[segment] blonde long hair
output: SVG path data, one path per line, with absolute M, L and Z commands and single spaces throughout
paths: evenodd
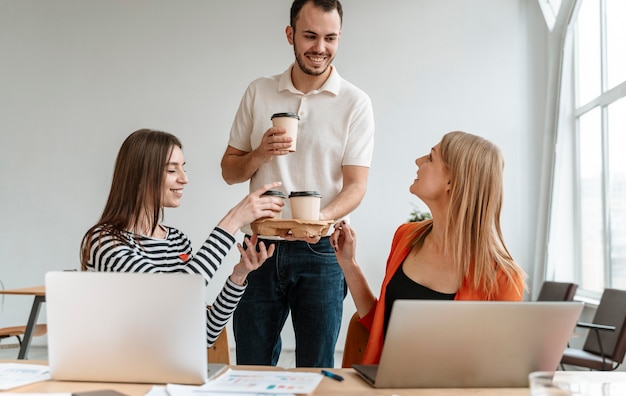
M 460 282 L 469 281 L 488 298 L 497 292 L 497 279 L 498 269 L 502 271 L 512 284 L 517 284 L 516 279 L 524 279 L 525 274 L 512 257 L 506 246 L 501 232 L 500 217 L 503 198 L 503 175 L 504 161 L 499 148 L 489 141 L 481 137 L 461 131 L 445 133 L 440 143 L 440 155 L 449 172 L 450 180 L 450 201 L 445 229 L 445 252 L 451 254 L 463 277 Z M 432 221 L 427 221 L 415 232 L 412 246 L 421 246 L 432 225 Z

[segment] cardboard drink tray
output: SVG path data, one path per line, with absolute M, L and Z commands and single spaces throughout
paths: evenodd
M 295 237 L 302 238 L 308 237 L 325 236 L 334 220 L 319 221 L 292 219 L 263 219 L 255 221 L 251 225 L 252 231 L 258 235 L 267 236 L 282 236 L 289 233 Z

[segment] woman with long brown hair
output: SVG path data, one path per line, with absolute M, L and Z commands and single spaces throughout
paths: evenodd
M 259 218 L 275 216 L 282 209 L 283 201 L 279 198 L 261 195 L 267 190 L 279 186 L 280 182 L 270 183 L 250 194 L 230 210 L 212 231 L 197 253 L 193 254 L 189 238 L 179 230 L 162 224 L 164 208 L 174 208 L 180 205 L 184 187 L 188 182 L 181 142 L 173 134 L 149 129 L 140 129 L 128 136 L 121 146 L 116 161 L 108 200 L 99 221 L 86 232 L 81 242 L 81 269 L 88 271 L 138 272 L 149 273 L 180 273 L 201 274 L 208 283 L 218 269 L 226 255 L 235 243 L 235 234 L 239 228 Z M 246 276 L 274 254 L 274 246 L 267 247 L 260 241 L 257 249 L 245 249 L 241 243 L 236 244 L 241 256 L 216 300 L 207 311 L 207 342 L 209 346 L 213 344 L 231 316 L 247 286 Z M 257 245 L 257 237 L 244 238 L 244 245 L 253 247 Z

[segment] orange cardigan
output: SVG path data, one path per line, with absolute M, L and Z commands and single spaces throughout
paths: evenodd
M 388 258 L 385 277 L 383 281 L 379 298 L 369 312 L 360 321 L 370 332 L 368 342 L 362 364 L 377 364 L 380 359 L 384 338 L 384 323 L 385 291 L 390 280 L 404 261 L 411 249 L 411 236 L 421 223 L 412 223 L 402 224 L 396 231 L 393 239 L 390 253 Z M 491 299 L 495 300 L 522 301 L 524 288 L 524 278 L 517 279 L 516 284 L 510 284 L 504 272 L 498 271 L 498 293 Z M 484 300 L 488 299 L 484 294 L 475 289 L 469 279 L 465 279 L 463 283 L 456 293 L 455 300 Z

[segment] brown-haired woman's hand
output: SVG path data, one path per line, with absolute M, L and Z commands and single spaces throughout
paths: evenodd
M 269 248 L 266 248 L 264 241 L 258 241 L 258 237 L 255 233 L 251 238 L 244 237 L 245 248 L 241 243 L 236 244 L 241 256 L 240 262 L 236 264 L 230 277 L 231 281 L 239 285 L 243 285 L 249 273 L 259 268 L 263 264 L 265 260 L 273 255 L 275 248 L 275 244 L 270 244 Z M 258 243 L 258 252 L 256 247 Z
M 242 226 L 249 224 L 260 218 L 274 218 L 281 212 L 284 205 L 284 200 L 280 197 L 261 195 L 267 191 L 283 185 L 281 182 L 274 182 L 265 185 L 248 195 L 228 212 L 227 214 L 217 225 L 234 235 Z

